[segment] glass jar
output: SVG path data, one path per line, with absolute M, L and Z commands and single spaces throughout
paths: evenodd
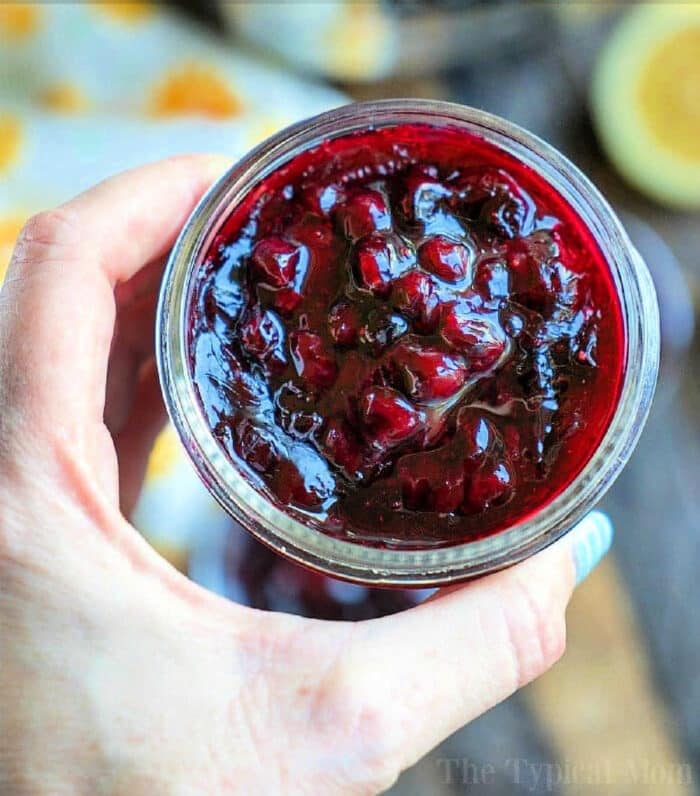
M 298 565 L 278 555 L 269 547 L 259 542 L 242 528 L 240 524 L 231 519 L 225 528 L 220 526 L 212 533 L 208 533 L 204 544 L 195 544 L 189 556 L 188 574 L 195 582 L 239 604 L 262 610 L 290 613 L 310 618 L 337 621 L 358 621 L 382 617 L 414 607 L 432 593 L 431 589 L 375 588 L 339 580 Z
M 535 553 L 562 536 L 603 496 L 631 455 L 647 417 L 657 377 L 659 354 L 659 316 L 653 284 L 647 269 L 611 208 L 595 187 L 573 164 L 539 138 L 504 120 L 478 110 L 445 102 L 405 99 L 347 105 L 295 125 L 270 138 L 233 166 L 199 203 L 176 242 L 165 273 L 160 296 L 157 324 L 157 357 L 162 386 L 170 416 L 197 471 L 212 494 L 231 515 L 260 540 L 291 560 L 336 577 L 368 585 L 424 587 L 454 583 L 505 567 Z M 298 154 L 327 140 L 353 132 L 399 124 L 425 124 L 463 129 L 494 144 L 535 170 L 567 200 L 589 228 L 610 267 L 622 309 L 626 345 L 624 378 L 617 408 L 599 447 L 575 479 L 537 513 L 492 536 L 436 549 L 391 549 L 367 546 L 327 535 L 291 516 L 256 490 L 220 446 L 206 420 L 195 391 L 187 351 L 188 313 L 191 284 L 213 239 L 233 209 L 256 184 Z

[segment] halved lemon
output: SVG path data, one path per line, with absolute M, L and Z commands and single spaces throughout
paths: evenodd
M 700 3 L 655 3 L 641 5 L 627 12 L 602 49 L 593 77 L 591 96 L 593 118 L 600 140 L 610 159 L 628 181 L 653 199 L 671 206 L 688 209 L 700 207 Z

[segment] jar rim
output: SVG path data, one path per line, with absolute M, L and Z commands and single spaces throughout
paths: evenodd
M 160 292 L 156 323 L 156 358 L 165 402 L 171 419 L 200 477 L 221 506 L 261 541 L 292 560 L 332 576 L 366 584 L 411 587 L 443 585 L 481 575 L 518 562 L 557 540 L 593 507 L 613 483 L 634 450 L 650 409 L 658 372 L 660 345 L 658 306 L 650 273 L 609 204 L 585 175 L 563 155 L 536 136 L 500 117 L 465 106 L 436 100 L 398 99 L 344 105 L 283 129 L 244 156 L 203 197 L 184 226 L 167 263 Z M 557 190 L 586 223 L 609 265 L 617 288 L 625 327 L 626 361 L 618 404 L 601 443 L 580 472 L 561 493 L 528 517 L 491 536 L 444 547 L 407 549 L 372 547 L 330 535 L 287 514 L 257 490 L 224 451 L 207 422 L 195 390 L 187 349 L 187 325 L 191 277 L 232 208 L 252 187 L 297 154 L 327 140 L 372 127 L 394 126 L 405 122 L 468 129 L 533 168 Z

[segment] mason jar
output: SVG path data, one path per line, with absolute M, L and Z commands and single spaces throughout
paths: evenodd
M 239 161 L 210 189 L 189 218 L 172 251 L 162 282 L 157 321 L 157 358 L 162 387 L 170 417 L 199 476 L 225 510 L 259 540 L 290 560 L 334 577 L 368 585 L 402 587 L 432 587 L 462 581 L 514 564 L 559 539 L 601 499 L 629 458 L 645 423 L 655 386 L 659 359 L 659 317 L 653 284 L 648 271 L 611 207 L 586 177 L 560 153 L 535 136 L 505 120 L 469 107 L 437 101 L 405 99 L 347 105 L 291 126 L 274 135 Z M 231 213 L 259 183 L 297 155 L 330 140 L 360 131 L 405 124 L 461 129 L 492 144 L 533 170 L 560 194 L 583 221 L 609 267 L 620 304 L 624 329 L 624 365 L 619 397 L 606 432 L 594 452 L 573 481 L 538 510 L 497 533 L 444 546 L 406 549 L 380 545 L 369 545 L 328 533 L 278 504 L 263 489 L 257 488 L 226 452 L 212 432 L 198 399 L 188 351 L 189 311 L 194 281 L 211 245 Z

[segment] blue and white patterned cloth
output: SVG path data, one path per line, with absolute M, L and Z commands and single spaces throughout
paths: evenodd
M 0 3 L 0 280 L 22 223 L 33 213 L 63 201 L 116 171 L 182 152 L 218 152 L 235 159 L 281 127 L 345 102 L 343 95 L 329 88 L 293 77 L 276 67 L 243 53 L 162 7 L 134 3 L 16 4 Z M 145 489 L 134 515 L 135 524 L 164 552 L 180 562 L 195 541 L 220 530 L 227 521 L 194 474 L 170 426 L 159 439 L 151 459 Z

